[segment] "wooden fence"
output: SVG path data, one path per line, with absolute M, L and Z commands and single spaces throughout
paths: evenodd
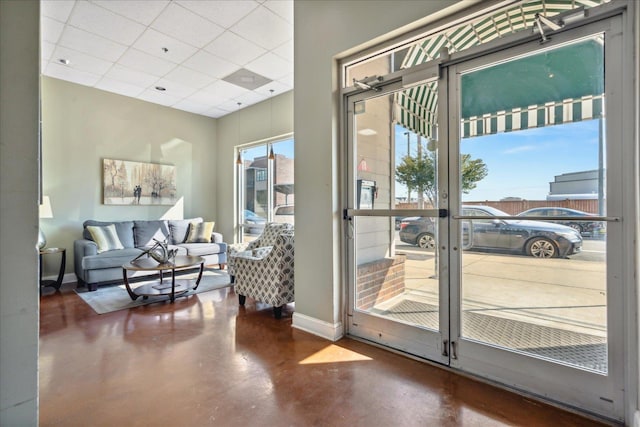
M 590 199 L 583 199 L 573 200 L 567 199 L 565 200 L 556 200 L 552 201 L 546 200 L 528 200 L 506 201 L 484 201 L 464 202 L 465 205 L 485 205 L 494 207 L 503 211 L 510 215 L 515 215 L 526 210 L 539 207 L 561 207 L 574 209 L 598 215 L 598 200 Z M 400 203 L 396 205 L 396 209 L 418 209 L 417 203 Z

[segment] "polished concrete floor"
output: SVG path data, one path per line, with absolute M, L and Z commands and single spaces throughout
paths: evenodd
M 292 305 L 285 307 L 282 320 L 274 320 L 271 307 L 248 300 L 246 307 L 239 307 L 232 287 L 177 299 L 174 304 L 162 303 L 97 316 L 73 291 L 73 285 L 67 284 L 59 293 L 47 288 L 41 297 L 40 358 L 40 426 L 504 426 L 594 426 L 602 424 L 499 388 L 347 338 L 333 343 L 291 327 Z

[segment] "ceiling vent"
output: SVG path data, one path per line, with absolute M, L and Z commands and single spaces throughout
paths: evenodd
M 233 84 L 249 90 L 253 90 L 273 81 L 246 69 L 242 68 L 231 74 L 223 78 L 222 80 Z

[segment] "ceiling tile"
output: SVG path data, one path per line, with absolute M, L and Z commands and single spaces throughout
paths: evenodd
M 238 111 L 248 106 L 241 103 L 240 107 L 238 104 L 239 101 L 233 100 L 229 100 L 224 102 L 217 105 L 216 108 L 228 111 L 229 113 Z
M 252 91 L 240 96 L 235 98 L 234 101 L 240 102 L 245 106 L 252 105 L 262 101 L 268 98 L 269 97 L 264 95 L 254 92 L 256 91 Z
M 206 87 L 207 91 L 215 93 L 224 99 L 230 99 L 235 98 L 249 92 L 248 90 L 224 81 L 220 80 Z
M 237 22 L 259 6 L 259 2 L 246 0 L 219 0 L 213 1 L 191 0 L 178 0 L 177 3 L 219 25 L 224 28 L 228 28 Z
M 115 62 L 126 51 L 126 46 L 73 27 L 67 26 L 63 32 L 59 42 L 61 46 L 89 54 L 105 60 Z
M 293 24 L 293 0 L 268 0 L 263 3 L 263 5 L 271 10 L 290 23 Z
M 219 118 L 231 113 L 228 111 L 217 108 L 214 107 L 203 113 L 201 113 L 202 115 L 214 118 Z
M 285 76 L 290 72 L 293 72 L 293 64 L 270 52 L 247 64 L 245 68 L 273 80 L 277 80 Z
M 160 79 L 156 76 L 128 68 L 118 64 L 112 67 L 106 74 L 108 78 L 140 87 L 146 88 L 152 85 Z
M 122 95 L 131 97 L 135 97 L 139 95 L 146 90 L 146 87 L 141 87 L 123 82 L 104 77 L 95 85 L 96 88 L 110 92 L 113 92 Z
M 156 18 L 169 4 L 169 0 L 155 0 L 151 1 L 147 0 L 95 0 L 92 2 L 111 11 L 147 26 L 151 24 Z
M 279 82 L 286 86 L 290 89 L 293 89 L 294 85 L 294 76 L 293 71 L 282 78 L 278 79 L 278 83 Z
M 45 41 L 41 41 L 40 47 L 41 51 L 41 59 L 47 60 L 48 61 L 51 57 L 53 53 L 55 50 L 56 45 L 53 43 Z
M 206 90 L 201 90 L 188 97 L 189 101 L 205 104 L 210 106 L 219 104 L 220 103 L 225 102 L 228 98 L 221 97 L 218 93 Z
M 189 68 L 181 66 L 179 66 L 164 76 L 164 78 L 170 81 L 178 83 L 184 82 L 188 82 L 188 86 L 196 88 L 200 88 L 212 84 L 216 79 L 209 75 L 195 71 Z
M 180 99 L 154 89 L 148 89 L 138 96 L 138 98 L 149 102 L 156 103 L 162 105 L 169 106 L 174 104 L 180 101 Z
M 279 95 L 292 89 L 291 87 L 279 81 L 274 81 L 254 90 L 254 92 L 258 93 L 266 97 L 275 96 Z M 274 90 L 273 94 L 269 91 L 272 89 Z
M 50 42 L 55 44 L 59 40 L 62 33 L 64 29 L 64 24 L 55 20 L 51 18 L 45 17 L 41 17 L 41 35 L 40 33 L 41 40 Z
M 56 78 L 87 86 L 94 86 L 100 78 L 100 75 L 77 70 L 51 61 L 46 68 L 46 75 Z
M 198 90 L 197 88 L 173 82 L 166 79 L 159 79 L 155 84 L 155 86 L 162 87 L 166 89 L 163 93 L 168 95 L 174 97 L 181 99 L 190 96 Z
M 291 40 L 287 42 L 286 42 L 282 45 L 272 50 L 272 52 L 289 62 L 293 64 L 293 41 Z
M 240 67 L 216 56 L 204 51 L 199 51 L 194 55 L 185 61 L 184 61 L 183 65 L 190 68 L 203 73 L 206 73 L 216 78 L 222 78 L 240 68 Z
M 169 36 L 161 33 L 153 29 L 147 29 L 137 41 L 133 45 L 133 47 L 157 57 L 173 62 L 178 63 L 182 62 L 193 55 L 198 49 Z M 164 53 L 163 48 L 169 49 Z
M 238 65 L 242 66 L 267 52 L 265 49 L 229 31 L 225 32 L 205 47 L 205 50 L 219 57 Z
M 216 24 L 195 14 L 189 10 L 174 3 L 172 3 L 163 11 L 153 23 L 151 27 L 162 33 L 175 38 L 196 47 L 201 48 L 208 44 L 222 33 L 224 29 Z
M 208 111 L 212 107 L 208 104 L 205 104 L 192 101 L 188 99 L 183 99 L 171 107 L 190 112 L 197 114 L 202 114 Z
M 277 47 L 292 38 L 292 25 L 265 7 L 261 6 L 252 12 L 232 27 L 231 31 L 269 50 Z
M 131 48 L 121 57 L 118 63 L 129 68 L 151 74 L 159 77 L 163 76 L 176 67 L 177 64 L 157 57 L 146 53 L 136 49 Z
M 73 26 L 89 32 L 123 44 L 129 44 L 135 41 L 145 30 L 145 26 L 91 3 L 84 1 L 77 2 L 69 20 L 69 24 Z
M 60 46 L 56 48 L 51 58 L 54 62 L 60 59 L 65 59 L 71 62 L 66 66 L 76 70 L 88 72 L 95 74 L 101 75 L 108 71 L 113 64 L 113 62 L 106 61 L 77 51 Z
M 293 89 L 292 0 L 41 0 L 41 73 L 45 75 L 119 94 L 211 117 L 220 117 L 272 96 L 270 87 L 278 94 Z M 254 89 L 220 80 L 242 71 L 274 80 Z M 164 93 L 153 88 L 160 84 L 168 89 Z M 72 61 L 66 66 L 58 62 L 62 58 Z
M 63 23 L 67 21 L 75 3 L 75 0 L 41 0 L 40 5 L 40 9 L 41 15 L 52 18 Z

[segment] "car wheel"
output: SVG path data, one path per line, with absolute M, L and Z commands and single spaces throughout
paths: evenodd
M 531 240 L 527 243 L 526 250 L 527 254 L 534 257 L 541 258 L 552 258 L 557 256 L 558 251 L 555 245 L 551 240 L 544 238 L 539 237 Z
M 584 232 L 583 231 L 582 228 L 579 224 L 575 223 L 569 223 L 567 225 L 580 233 Z
M 431 249 L 431 250 L 435 249 L 436 243 L 434 238 L 432 234 L 426 233 L 422 233 L 424 234 L 419 235 L 416 241 L 418 246 L 421 248 L 426 249 Z

